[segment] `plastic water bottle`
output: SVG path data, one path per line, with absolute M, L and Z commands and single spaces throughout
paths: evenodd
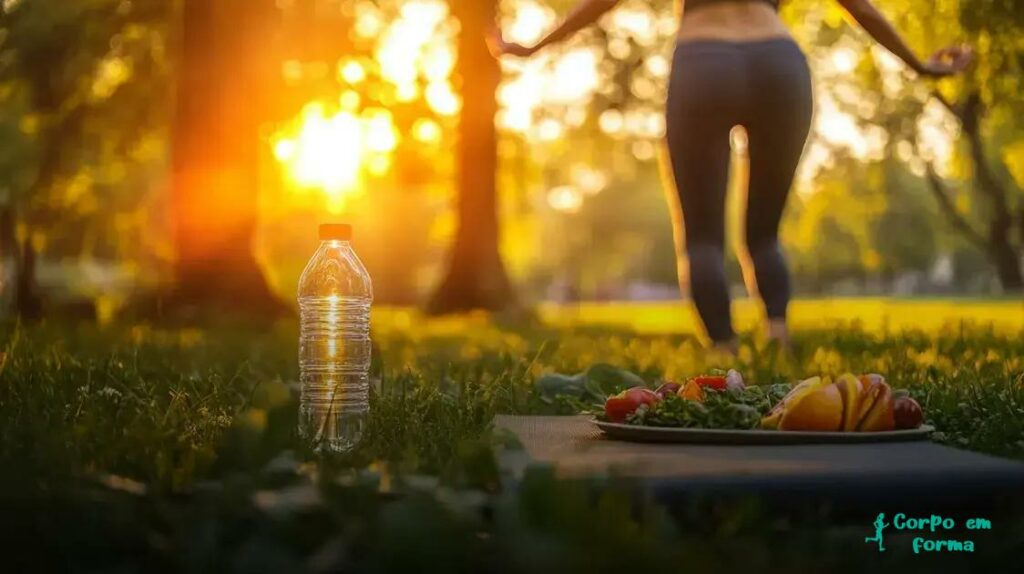
M 369 332 L 369 313 L 372 300 L 372 283 L 367 271 L 350 245 L 352 231 L 350 225 L 330 224 L 319 227 L 320 245 L 303 272 L 299 282 L 298 295 L 301 323 L 299 354 L 301 374 L 301 391 L 299 433 L 319 450 L 342 452 L 352 449 L 361 439 L 369 409 L 368 397 L 369 387 L 368 373 L 371 355 Z

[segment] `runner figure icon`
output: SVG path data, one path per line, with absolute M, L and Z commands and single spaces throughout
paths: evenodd
M 883 544 L 883 538 L 882 531 L 890 525 L 884 522 L 885 513 L 880 513 L 874 522 L 875 530 L 875 537 L 865 537 L 865 543 L 872 542 L 877 542 L 879 551 L 880 553 L 885 551 Z

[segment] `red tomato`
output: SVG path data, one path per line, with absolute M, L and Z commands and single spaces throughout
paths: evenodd
M 606 417 L 612 422 L 619 423 L 624 421 L 626 417 L 633 413 L 637 407 L 632 401 L 626 398 L 623 393 L 606 399 L 605 410 Z
M 605 409 L 607 418 L 613 422 L 622 422 L 643 404 L 652 405 L 658 402 L 661 399 L 652 391 L 644 387 L 634 387 L 609 398 L 606 400 Z

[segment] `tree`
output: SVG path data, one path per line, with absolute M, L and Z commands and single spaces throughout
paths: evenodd
M 1024 107 L 1024 91 L 1021 80 L 1024 75 L 1024 44 L 1020 41 L 1024 30 L 1024 15 L 1019 0 L 970 0 L 961 3 L 955 17 L 968 41 L 978 50 L 979 64 L 961 84 L 954 98 L 945 97 L 938 89 L 931 94 L 960 122 L 963 143 L 967 148 L 971 166 L 971 193 L 989 207 L 984 222 L 985 232 L 973 231 L 968 222 L 949 209 L 943 209 L 966 237 L 984 250 L 996 268 L 1003 289 L 1008 292 L 1024 292 L 1024 181 L 1015 181 L 998 148 L 1005 145 L 1024 143 L 1024 127 L 1020 122 Z M 929 180 L 939 203 L 945 206 L 948 194 L 933 170 L 928 169 Z
M 71 3 L 55 0 L 6 3 L 0 13 L 0 26 L 4 30 L 0 75 L 4 88 L 0 101 L 0 126 L 7 144 L 0 157 L 0 255 L 12 261 L 15 269 L 14 311 L 23 318 L 38 318 L 43 312 L 43 300 L 36 284 L 35 271 L 40 251 L 64 238 L 75 237 L 69 243 L 82 250 L 80 238 L 95 224 L 105 227 L 120 200 L 136 206 L 143 193 L 117 194 L 114 189 L 124 189 L 125 174 L 141 166 L 135 152 L 147 135 L 158 129 L 163 101 L 147 90 L 162 85 L 166 73 L 161 56 L 162 25 L 167 21 L 167 3 L 157 0 L 142 0 L 128 4 L 115 0 L 97 0 Z M 74 254 L 67 247 L 59 255 Z
M 858 68 L 854 83 L 860 86 L 859 100 L 871 100 L 875 111 L 866 121 L 887 128 L 891 150 L 904 141 L 917 153 L 910 160 L 919 166 L 936 204 L 953 231 L 989 259 L 1005 292 L 1020 292 L 1024 287 L 1021 262 L 1024 246 L 1024 180 L 1014 180 L 1002 149 L 1024 142 L 1024 129 L 1020 122 L 1024 109 L 1021 31 L 1024 27 L 1024 15 L 1017 0 L 963 0 L 955 3 L 914 0 L 903 5 L 896 24 L 916 49 L 922 53 L 959 40 L 975 47 L 977 62 L 963 77 L 931 83 L 906 71 L 896 72 L 881 70 L 876 58 L 865 57 Z M 943 177 L 936 159 L 923 152 L 925 142 L 919 128 L 921 119 L 928 111 L 930 102 L 936 102 L 959 123 L 958 150 L 951 176 Z M 838 19 L 831 26 L 826 18 L 817 35 L 827 45 L 843 37 Z
M 275 314 L 284 311 L 284 305 L 273 296 L 251 247 L 257 219 L 258 168 L 261 142 L 259 130 L 265 118 L 269 80 L 278 72 L 274 60 L 267 55 L 276 8 L 273 0 L 186 0 L 183 7 L 181 56 L 179 60 L 176 115 L 173 126 L 172 171 L 176 284 L 171 303 L 186 306 L 224 305 Z
M 497 12 L 497 3 L 493 0 L 451 0 L 450 7 L 461 26 L 458 44 L 457 74 L 461 78 L 463 106 L 459 123 L 459 146 L 457 151 L 458 195 L 456 206 L 458 225 L 451 252 L 448 270 L 427 307 L 432 313 L 447 313 L 473 309 L 497 310 L 508 307 L 514 301 L 512 288 L 499 252 L 500 236 L 496 182 L 497 158 L 497 136 L 494 122 L 497 111 L 496 93 L 501 77 L 500 67 L 486 46 L 485 36 L 494 25 Z
M 934 224 L 939 219 L 925 183 L 907 169 L 906 165 L 894 158 L 895 154 L 890 154 L 880 162 L 882 192 L 886 201 L 886 210 L 872 222 L 872 230 L 874 250 L 879 256 L 879 272 L 891 279 L 905 272 L 926 273 L 934 264 L 938 256 L 938 237 L 943 230 Z
M 827 291 L 830 285 L 843 281 L 866 282 L 870 273 L 877 272 L 880 265 L 873 229 L 889 208 L 884 192 L 883 166 L 877 163 L 866 163 L 845 154 L 837 154 L 835 165 L 818 173 L 815 178 L 815 192 L 804 197 L 798 195 L 793 198 L 793 224 L 784 228 L 784 240 L 794 275 L 802 280 L 795 282 L 797 286 L 811 285 L 811 291 L 820 292 Z
M 1007 292 L 1019 292 L 1024 290 L 1024 272 L 1021 261 L 1024 245 L 1024 205 L 1020 205 L 1024 192 L 1008 177 L 999 177 L 999 171 L 1006 171 L 1005 166 L 990 152 L 981 132 L 985 107 L 978 92 L 969 93 L 963 102 L 954 104 L 937 92 L 933 95 L 959 120 L 972 166 L 971 193 L 988 206 L 988 215 L 980 218 L 982 222 L 974 223 L 956 209 L 952 198 L 954 194 L 932 165 L 927 166 L 927 178 L 937 202 L 955 230 L 986 254 L 994 266 L 1003 290 Z

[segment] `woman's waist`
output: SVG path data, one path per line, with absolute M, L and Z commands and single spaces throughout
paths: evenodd
M 780 38 L 791 38 L 790 32 L 779 16 L 773 5 L 762 1 L 751 0 L 735 2 L 720 2 L 702 6 L 692 11 L 684 9 L 678 33 L 678 41 L 683 42 L 705 40 L 720 40 L 730 42 L 746 42 Z

